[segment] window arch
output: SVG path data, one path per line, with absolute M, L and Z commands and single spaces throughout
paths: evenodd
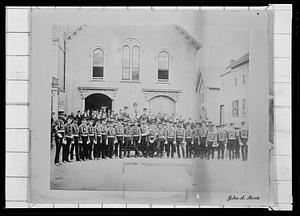
M 161 51 L 158 56 L 158 81 L 161 82 L 168 82 L 169 78 L 169 55 L 167 51 Z
M 122 48 L 122 80 L 135 81 L 139 81 L 140 79 L 140 44 L 137 40 L 133 38 L 130 38 L 126 40 L 124 44 L 125 44 Z
M 128 45 L 124 45 L 126 46 L 123 46 L 122 51 L 122 80 L 130 80 L 130 47 Z
M 98 48 L 95 48 L 93 52 L 93 63 L 92 74 L 92 78 L 97 79 L 103 79 L 104 71 L 104 53 L 102 49 Z

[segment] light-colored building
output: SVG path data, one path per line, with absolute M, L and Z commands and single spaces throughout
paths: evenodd
M 226 123 L 228 124 L 232 122 L 237 125 L 241 125 L 241 121 L 245 121 L 248 125 L 248 87 L 249 65 L 249 53 L 246 54 L 235 60 L 231 60 L 230 65 L 226 67 L 226 72 L 220 75 L 221 80 L 220 103 L 219 105 L 220 121 L 221 124 Z
M 54 56 L 59 58 L 57 65 L 58 74 L 61 90 L 59 96 L 59 107 L 67 113 L 82 111 L 88 109 L 100 109 L 103 105 L 116 113 L 126 105 L 132 113 L 136 110 L 141 114 L 143 107 L 148 107 L 151 113 L 163 113 L 180 115 L 185 118 L 199 119 L 195 89 L 196 71 L 196 55 L 201 46 L 185 29 L 178 25 L 152 26 L 83 26 L 64 28 L 66 32 L 64 36 L 64 47 L 57 49 L 54 45 L 54 51 L 65 50 L 65 66 L 60 64 L 62 58 L 54 52 Z

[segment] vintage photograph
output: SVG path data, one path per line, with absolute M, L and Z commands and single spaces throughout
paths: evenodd
M 149 25 L 132 25 L 126 25 L 52 25 L 51 70 L 51 125 L 49 146 L 50 150 L 50 190 L 93 190 L 174 191 L 231 192 L 248 192 L 248 179 L 247 175 L 248 151 L 253 145 L 247 140 L 251 133 L 248 128 L 249 120 L 248 108 L 249 98 L 248 81 L 251 74 L 249 67 L 249 28 L 244 26 L 200 25 L 191 24 Z

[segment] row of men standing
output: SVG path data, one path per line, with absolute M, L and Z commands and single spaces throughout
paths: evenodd
M 77 118 L 68 117 L 67 124 L 60 120 L 54 122 L 53 129 L 55 136 L 56 149 L 55 164 L 60 165 L 59 158 L 61 147 L 63 148 L 62 159 L 63 163 L 72 161 L 74 157 L 74 149 L 77 161 L 105 158 L 123 158 L 123 156 L 130 157 L 130 151 L 132 148 L 135 152 L 135 157 L 141 156 L 148 157 L 162 157 L 165 155 L 172 158 L 176 155 L 177 158 L 188 158 L 213 159 L 216 150 L 218 153 L 218 159 L 224 159 L 225 153 L 225 146 L 229 159 L 240 159 L 240 146 L 242 146 L 241 151 L 243 160 L 247 160 L 248 148 L 248 131 L 243 121 L 241 129 L 234 128 L 234 124 L 232 122 L 229 128 L 225 128 L 225 125 L 215 128 L 213 124 L 209 122 L 208 127 L 205 121 L 197 122 L 194 128 L 191 127 L 191 123 L 187 123 L 184 128 L 183 122 L 160 122 L 152 121 L 148 123 L 147 119 L 141 119 L 141 126 L 136 120 L 130 123 L 129 119 L 117 120 L 113 122 L 106 119 L 89 119 L 83 118 L 82 122 L 79 126 Z

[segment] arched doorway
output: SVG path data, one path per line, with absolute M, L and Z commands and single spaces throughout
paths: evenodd
M 174 114 L 175 114 L 175 101 L 172 99 L 166 96 L 156 96 L 149 101 L 149 105 L 151 113 L 156 114 L 158 113 L 171 115 Z
M 112 99 L 109 97 L 103 94 L 99 93 L 94 93 L 96 94 L 92 94 L 85 98 L 85 110 L 96 110 L 101 109 L 102 106 L 104 106 L 108 109 L 111 110 L 112 108 Z

